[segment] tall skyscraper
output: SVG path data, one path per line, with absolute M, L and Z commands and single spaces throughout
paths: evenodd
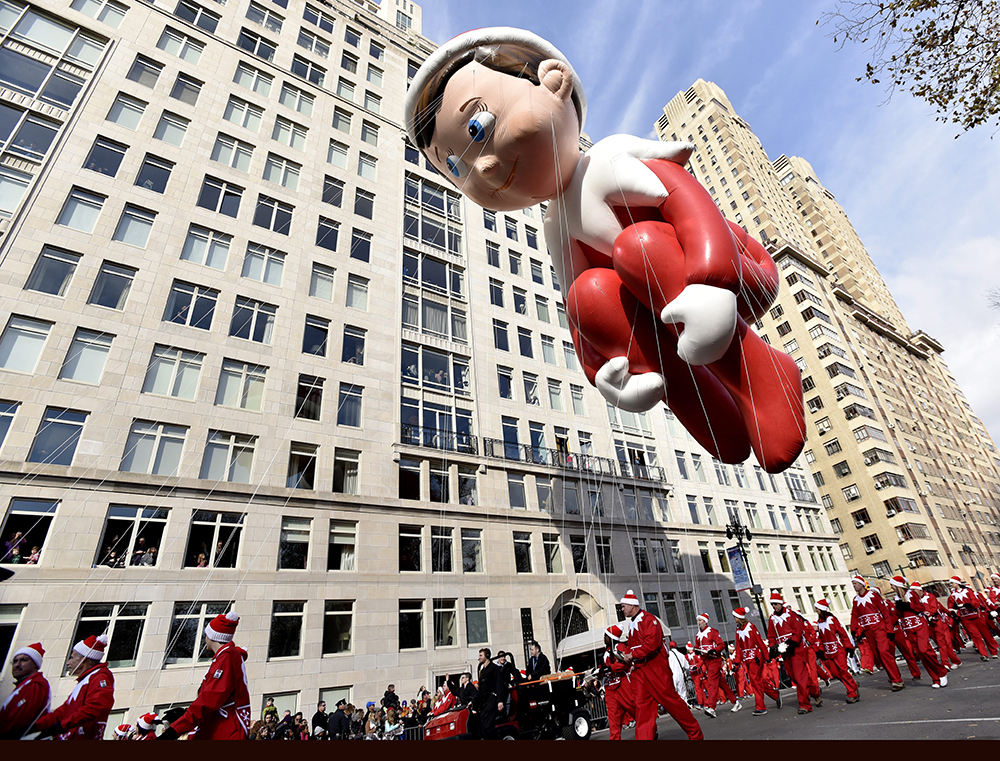
M 0 666 L 19 645 L 42 641 L 57 702 L 69 693 L 73 680 L 55 678 L 74 641 L 107 630 L 117 698 L 111 726 L 150 708 L 191 701 L 207 663 L 200 634 L 209 618 L 231 606 L 243 617 L 235 640 L 246 649 L 254 710 L 271 694 L 281 708 L 311 710 L 318 699 L 376 700 L 390 681 L 405 698 L 474 663 L 479 646 L 520 652 L 533 637 L 556 663 L 584 663 L 629 587 L 686 642 L 699 612 L 732 636 L 731 609 L 750 600 L 734 588 L 724 525 L 738 518 L 754 533 L 748 555 L 755 580 L 807 611 L 823 596 L 844 616 L 850 586 L 831 526 L 800 465 L 775 478 L 752 465 L 715 464 L 661 407 L 639 416 L 609 408 L 578 368 L 559 291 L 542 239 L 540 207 L 498 215 L 468 203 L 402 139 L 402 101 L 408 79 L 435 46 L 420 35 L 420 7 L 410 2 L 55 0 L 41 4 L 3 0 L 0 11 L 0 533 L 4 562 L 16 575 L 0 586 Z
M 784 280 L 775 306 L 756 329 L 795 358 L 802 371 L 809 435 L 804 453 L 823 504 L 840 539 L 840 550 L 852 573 L 881 578 L 901 573 L 945 593 L 945 580 L 955 574 L 989 587 L 988 573 L 1000 564 L 998 457 L 995 444 L 966 399 L 942 357 L 944 347 L 922 331 L 911 330 L 845 212 L 805 159 L 782 155 L 770 162 L 763 146 L 717 84 L 700 80 L 668 102 L 654 128 L 662 140 L 688 140 L 697 146 L 688 168 L 707 188 L 724 214 L 770 247 Z

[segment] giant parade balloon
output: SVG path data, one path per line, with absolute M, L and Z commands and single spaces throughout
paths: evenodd
M 764 469 L 777 473 L 788 467 L 803 449 L 805 430 L 800 371 L 793 360 L 761 339 L 749 326 L 771 306 L 780 286 L 776 267 L 769 253 L 740 227 L 727 222 L 704 187 L 683 168 L 695 147 L 687 142 L 656 142 L 624 134 L 607 137 L 582 154 L 579 147 L 588 105 L 580 82 L 566 57 L 549 42 L 526 30 L 496 26 L 461 34 L 434 51 L 414 76 L 405 103 L 407 136 L 434 167 L 472 201 L 490 210 L 516 210 L 549 201 L 544 223 L 545 237 L 564 296 L 576 350 L 588 379 L 611 404 L 633 412 L 649 410 L 663 400 L 706 451 L 724 462 L 743 462 L 752 450 Z

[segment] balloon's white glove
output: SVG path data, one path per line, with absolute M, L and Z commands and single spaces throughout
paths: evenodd
M 720 359 L 729 347 L 735 332 L 737 313 L 736 295 L 727 289 L 701 284 L 693 284 L 685 287 L 680 294 L 663 308 L 660 315 L 661 322 L 671 324 L 684 323 L 678 338 L 678 356 L 690 365 L 705 365 Z
M 662 374 L 651 372 L 630 375 L 628 358 L 624 356 L 609 359 L 596 373 L 595 385 L 605 399 L 613 405 L 625 411 L 640 412 L 648 410 L 666 398 L 666 385 Z

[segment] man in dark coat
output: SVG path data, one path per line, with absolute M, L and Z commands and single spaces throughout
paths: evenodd
M 337 702 L 335 711 L 330 715 L 328 723 L 328 735 L 329 739 L 334 740 L 348 739 L 350 735 L 350 729 L 351 719 L 345 712 L 346 700 L 342 699 Z
M 507 689 L 501 677 L 501 669 L 491 661 L 491 652 L 487 647 L 479 650 L 478 691 L 472 703 L 472 710 L 477 718 L 477 736 L 482 739 L 497 739 L 496 722 L 498 713 L 503 711 L 507 694 Z
M 326 705 L 325 701 L 320 701 L 318 704 L 316 713 L 313 715 L 311 723 L 312 734 L 315 738 L 317 727 L 321 728 L 323 732 L 327 731 L 329 720 L 329 715 L 326 709 Z
M 393 684 L 389 684 L 385 692 L 381 701 L 381 706 L 387 710 L 390 708 L 394 708 L 398 711 L 400 707 L 400 703 L 398 695 L 395 693 Z
M 533 640 L 530 644 L 530 650 L 531 656 L 527 666 L 526 681 L 533 681 L 537 680 L 541 677 L 552 673 L 548 658 L 542 653 L 539 643 Z

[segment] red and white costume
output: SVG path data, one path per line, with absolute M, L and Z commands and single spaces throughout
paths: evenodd
M 632 669 L 632 665 L 619 661 L 609 650 L 604 653 L 603 661 L 610 673 L 606 674 L 603 680 L 609 727 L 609 740 L 621 740 L 621 729 L 627 723 L 636 720 L 636 710 L 634 692 L 629 675 Z M 622 641 L 622 627 L 614 624 L 605 631 L 612 640 L 612 648 L 622 654 L 630 652 L 629 646 Z
M 53 711 L 42 716 L 35 724 L 36 729 L 43 731 L 56 727 L 61 730 L 56 739 L 61 740 L 102 740 L 108 717 L 114 705 L 114 679 L 112 673 L 105 663 L 99 663 L 80 675 L 72 692 L 65 702 Z
M 745 619 L 746 613 L 745 608 L 738 608 L 734 613 L 737 619 L 736 641 L 733 661 L 742 667 L 755 699 L 755 710 L 760 711 L 767 710 L 764 699 L 765 695 L 780 704 L 779 692 L 774 687 L 766 686 L 763 679 L 763 666 L 768 657 L 767 647 L 755 625 Z
M 695 688 L 696 706 L 701 707 L 706 705 L 704 685 L 704 665 L 701 657 L 694 649 L 693 643 L 688 642 L 686 648 L 691 677 Z
M 821 650 L 816 631 L 811 622 L 800 611 L 794 611 L 802 618 L 804 640 L 805 646 L 809 648 L 809 652 L 806 657 L 806 663 L 808 671 L 810 683 L 810 690 L 814 685 L 816 690 L 819 690 L 819 677 L 829 681 L 829 675 L 825 667 L 821 667 L 816 655 Z
M 50 687 L 41 670 L 37 670 L 28 676 L 21 679 L 0 706 L 0 740 L 19 740 L 50 707 Z M 16 651 L 11 658 L 24 654 L 32 660 L 37 668 L 41 668 L 44 650 L 39 642 Z
M 225 642 L 216 653 L 202 682 L 195 700 L 181 717 L 171 723 L 170 727 L 179 734 L 190 733 L 189 739 L 204 740 L 241 740 L 247 738 L 251 721 L 250 699 L 245 664 L 247 652 L 233 644 L 232 638 L 239 620 L 234 612 L 216 617 L 206 628 L 206 635 L 209 639 Z
M 630 677 L 634 691 L 636 710 L 636 740 L 653 740 L 658 713 L 657 705 L 662 705 L 692 741 L 704 739 L 702 732 L 689 707 L 677 694 L 673 684 L 673 678 L 663 645 L 663 630 L 660 621 L 647 611 L 641 611 L 628 622 L 627 643 L 634 665 Z M 638 605 L 638 601 L 631 590 L 621 599 L 621 604 Z
M 893 617 L 879 591 L 875 588 L 868 588 L 864 594 L 857 594 L 853 600 L 851 619 L 851 630 L 860 634 L 869 644 L 876 663 L 885 670 L 890 683 L 897 685 L 902 684 L 902 678 L 896 665 L 894 647 L 888 635 L 896 636 L 892 633 Z M 859 576 L 854 578 L 862 583 L 867 583 Z
M 937 646 L 943 666 L 947 668 L 949 664 L 959 666 L 961 662 L 954 650 L 949 622 L 951 616 L 941 606 L 936 596 L 929 592 L 924 593 L 919 582 L 911 582 L 911 590 L 918 593 L 920 602 L 924 608 L 923 614 L 927 620 L 929 628 L 929 636 L 933 638 Z
M 811 655 L 805 641 L 802 618 L 783 603 L 780 596 L 772 593 L 771 602 L 781 602 L 783 606 L 780 613 L 772 613 L 768 622 L 768 646 L 780 649 L 783 643 L 791 652 L 786 651 L 782 656 L 786 671 L 795 684 L 800 711 L 812 712 L 810 697 L 817 698 L 821 695 L 817 685 L 811 682 L 806 659 Z
M 448 712 L 456 705 L 456 696 L 449 690 L 442 695 L 442 696 L 434 705 L 431 712 L 434 717 Z
M 942 665 L 930 645 L 930 629 L 923 614 L 925 609 L 918 592 L 910 588 L 909 583 L 905 578 L 897 576 L 890 581 L 898 590 L 895 602 L 898 618 L 898 625 L 914 656 L 920 660 L 936 685 L 944 686 L 948 683 L 946 677 L 948 669 Z M 900 639 L 897 635 L 897 645 Z
M 720 689 L 724 700 L 737 704 L 738 700 L 736 696 L 730 688 L 727 680 L 723 674 L 722 661 L 722 655 L 726 647 L 717 630 L 709 626 L 703 629 L 696 634 L 696 646 L 702 658 L 705 670 L 705 679 L 706 707 L 712 709 L 716 707 Z M 707 622 L 708 618 L 704 614 L 698 617 L 703 618 Z
M 995 641 L 986 626 L 982 614 L 982 603 L 977 594 L 969 586 L 961 586 L 953 589 L 948 599 L 948 606 L 956 611 L 962 624 L 980 655 L 985 661 L 990 655 L 997 655 L 997 646 Z M 952 577 L 952 581 L 958 584 L 962 583 L 959 577 Z
M 816 624 L 817 639 L 825 658 L 825 662 L 832 677 L 841 681 L 844 685 L 849 699 L 853 700 L 858 698 L 858 685 L 849 672 L 847 665 L 847 650 L 854 650 L 854 642 L 837 618 L 829 613 L 829 606 L 826 600 L 818 600 L 815 606 L 820 613 L 820 617 Z

